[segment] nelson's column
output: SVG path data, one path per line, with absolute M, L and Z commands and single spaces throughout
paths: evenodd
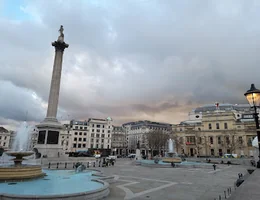
M 56 118 L 57 114 L 60 86 L 61 74 L 62 68 L 62 64 L 64 49 L 70 46 L 64 42 L 63 26 L 61 26 L 59 30 L 60 34 L 57 41 L 56 41 L 51 44 L 55 47 L 55 55 L 52 76 L 49 96 L 48 105 L 47 115 L 43 122 L 37 125 L 39 132 L 37 145 L 35 147 L 41 154 L 42 157 L 59 157 L 64 156 L 64 152 L 60 143 L 59 136 L 62 128 L 62 124 Z

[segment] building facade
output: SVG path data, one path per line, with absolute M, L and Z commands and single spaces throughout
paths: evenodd
M 226 104 L 220 107 L 221 109 L 217 108 L 213 109 L 215 105 L 201 107 L 196 109 L 188 120 L 173 126 L 173 133 L 171 137 L 175 140 L 176 145 L 176 149 L 179 154 L 185 154 L 189 156 L 222 156 L 225 154 L 236 154 L 239 156 L 253 156 L 252 140 L 256 135 L 255 123 L 253 117 L 250 113 L 250 107 L 245 105 L 236 105 Z
M 127 143 L 126 130 L 121 126 L 113 126 L 112 137 L 112 141 L 111 145 L 112 151 L 112 155 L 124 156 L 128 155 L 127 152 Z
M 4 149 L 5 151 L 10 149 L 10 142 L 11 132 L 4 128 L 5 127 L 0 127 L 0 148 Z
M 125 128 L 127 136 L 128 149 L 128 153 L 135 153 L 137 146 L 138 141 L 140 145 L 140 150 L 142 154 L 143 155 L 147 155 L 147 156 L 151 153 L 149 149 L 148 142 L 146 136 L 147 133 L 154 131 L 160 131 L 163 133 L 170 133 L 172 129 L 171 124 L 157 122 L 147 121 L 149 120 L 145 120 L 143 121 L 131 122 L 121 125 Z
M 73 152 L 82 151 L 86 151 L 90 149 L 95 151 L 99 151 L 106 154 L 110 154 L 111 148 L 111 138 L 113 127 L 112 120 L 109 116 L 108 118 L 104 119 L 89 118 L 88 121 L 81 121 L 73 120 L 70 122 L 70 126 L 66 128 L 64 135 L 64 139 L 65 139 L 65 135 L 69 133 L 69 136 L 66 136 L 66 138 L 69 137 L 70 141 L 69 139 L 68 146 L 66 141 L 66 144 L 68 151 Z M 64 142 L 62 145 L 64 146 Z

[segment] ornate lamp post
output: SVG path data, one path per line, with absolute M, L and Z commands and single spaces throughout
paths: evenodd
M 254 109 L 254 113 L 253 113 L 255 121 L 257 131 L 258 143 L 259 153 L 258 155 L 259 159 L 257 163 L 257 168 L 260 168 L 260 138 L 259 121 L 259 117 L 257 112 L 257 108 L 260 107 L 260 90 L 255 88 L 254 84 L 251 84 L 251 88 L 244 94 L 246 97 L 251 107 L 252 108 Z

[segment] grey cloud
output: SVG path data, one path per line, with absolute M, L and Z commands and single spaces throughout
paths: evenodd
M 62 1 L 27 1 L 27 10 L 42 20 L 34 21 L 24 21 L 17 23 L 5 18 L 0 19 L 0 29 L 1 33 L 0 42 L 5 50 L 0 56 L 0 64 L 1 68 L 0 79 L 5 82 L 12 82 L 14 89 L 7 91 L 1 88 L 0 93 L 6 92 L 10 95 L 24 95 L 24 101 L 35 102 L 25 90 L 34 91 L 43 102 L 47 104 L 54 51 L 50 43 L 57 38 L 59 25 L 63 24 L 65 29 L 65 39 L 71 46 L 65 50 L 60 99 L 60 108 L 59 117 L 64 118 L 83 118 L 97 116 L 112 116 L 119 121 L 144 118 L 174 121 L 186 118 L 188 110 L 200 104 L 221 101 L 232 103 L 242 103 L 246 102 L 243 95 L 253 81 L 260 88 L 260 82 L 258 76 L 259 68 L 260 32 L 258 28 L 259 8 L 260 4 L 256 1 L 189 1 L 158 0 L 144 1 L 135 0 L 125 1 L 115 0 L 109 1 Z M 22 120 L 21 106 L 13 100 L 12 109 L 2 108 L 2 117 L 18 120 Z M 45 113 L 39 104 L 31 107 L 32 113 Z M 40 121 L 44 114 L 40 116 L 31 116 L 31 120 Z M 14 116 L 13 111 L 18 113 L 19 117 Z

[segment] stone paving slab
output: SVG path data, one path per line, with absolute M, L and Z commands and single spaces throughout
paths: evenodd
M 125 161 L 118 161 L 114 167 L 104 168 L 101 169 L 105 175 L 114 176 L 117 182 L 110 184 L 110 190 L 111 192 L 107 200 L 122 199 L 137 199 L 141 200 L 145 199 L 168 200 L 213 200 L 221 194 L 229 187 L 233 187 L 234 183 L 238 177 L 238 173 L 243 173 L 245 175 L 247 167 L 236 165 L 237 166 L 218 165 L 218 170 L 214 171 L 213 169 L 190 169 L 158 168 L 148 168 L 141 166 L 136 166 L 131 163 L 133 162 Z

